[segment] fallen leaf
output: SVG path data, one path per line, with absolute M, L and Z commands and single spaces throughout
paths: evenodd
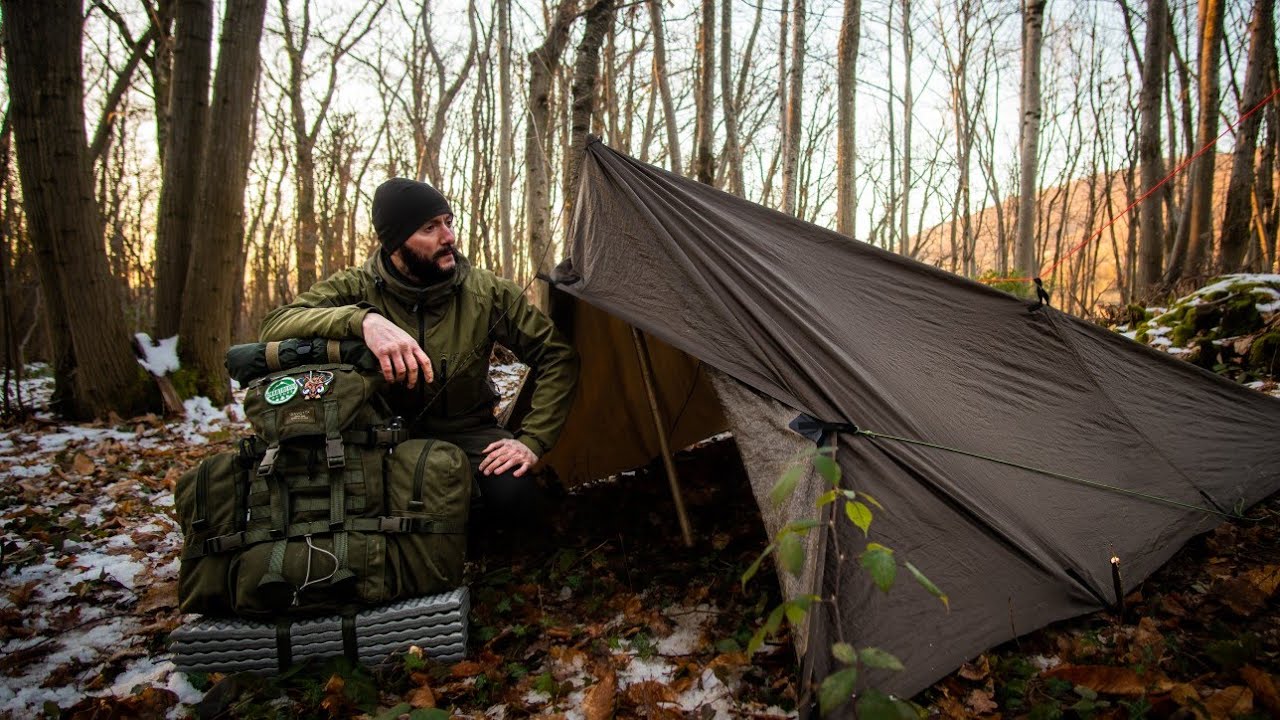
M 456 678 L 465 678 L 477 676 L 484 673 L 485 670 L 484 666 L 477 662 L 464 660 L 454 664 L 450 670 L 450 674 Z
M 327 695 L 338 694 L 342 693 L 345 686 L 345 680 L 339 675 L 335 673 L 331 675 L 324 687 L 324 693 Z
M 1151 692 L 1162 692 L 1174 686 L 1163 674 L 1153 673 L 1143 678 L 1130 668 L 1092 665 L 1063 665 L 1046 672 L 1043 676 L 1065 680 L 1077 685 L 1089 688 L 1102 694 L 1138 696 Z
M 973 713 L 982 714 L 992 713 L 998 709 L 998 704 L 993 701 L 991 693 L 981 689 L 975 689 L 969 693 L 966 699 L 966 705 Z
M 423 708 L 432 708 L 436 707 L 436 698 L 431 688 L 425 684 L 412 690 L 406 698 L 412 707 L 416 709 Z
M 989 676 L 990 672 L 989 660 L 984 653 L 973 661 L 964 663 L 958 672 L 959 676 L 965 679 L 977 682 L 984 680 Z
M 606 720 L 612 717 L 616 692 L 616 677 L 612 670 L 606 672 L 599 682 L 588 689 L 584 696 L 581 709 L 585 720 Z
M 7 593 L 10 600 L 16 608 L 21 609 L 25 607 L 32 599 L 36 591 L 42 583 L 39 581 L 28 581 Z
M 1249 688 L 1241 686 L 1232 686 L 1219 691 L 1205 701 L 1205 706 L 1211 720 L 1227 720 L 1231 718 L 1251 713 L 1253 709 L 1253 695 Z
M 624 698 L 627 703 L 642 711 L 646 716 L 650 717 L 664 709 L 658 704 L 676 702 L 677 694 L 666 685 L 657 681 L 651 680 L 631 684 L 625 689 Z
M 85 453 L 81 452 L 75 455 L 72 465 L 72 469 L 77 473 L 83 476 L 91 475 L 96 467 L 94 463 Z
M 1275 678 L 1269 674 L 1250 665 L 1241 668 L 1240 674 L 1259 702 L 1275 717 L 1280 717 L 1280 693 L 1277 689 Z

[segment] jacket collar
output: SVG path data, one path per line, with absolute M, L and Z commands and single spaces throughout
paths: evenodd
M 443 302 L 460 290 L 471 269 L 471 262 L 460 252 L 456 252 L 456 269 L 451 277 L 435 284 L 426 286 L 415 286 L 389 265 L 389 261 L 381 250 L 376 250 L 366 262 L 364 267 L 388 293 L 408 305 L 421 306 L 432 306 Z

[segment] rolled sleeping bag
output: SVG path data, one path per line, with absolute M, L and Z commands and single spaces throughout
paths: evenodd
M 361 340 L 333 340 L 322 338 L 310 338 L 264 343 L 250 343 L 233 346 L 228 350 L 225 361 L 229 375 L 243 385 L 271 373 L 304 365 L 349 363 L 359 369 L 376 372 L 381 368 L 376 358 Z

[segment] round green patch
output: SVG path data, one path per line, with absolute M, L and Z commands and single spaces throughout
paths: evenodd
M 270 404 L 275 405 L 279 405 L 289 401 L 298 393 L 298 386 L 292 377 L 286 377 L 277 380 L 269 385 L 265 391 L 264 396 L 266 401 Z

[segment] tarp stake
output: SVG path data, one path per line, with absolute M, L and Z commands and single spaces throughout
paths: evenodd
M 646 342 L 641 332 L 632 326 L 632 334 L 649 401 L 652 416 L 659 440 L 660 448 L 685 546 L 690 548 L 694 545 L 690 523 L 684 504 L 681 490 L 668 439 L 665 420 L 662 416 L 657 397 L 655 380 L 652 371 Z

